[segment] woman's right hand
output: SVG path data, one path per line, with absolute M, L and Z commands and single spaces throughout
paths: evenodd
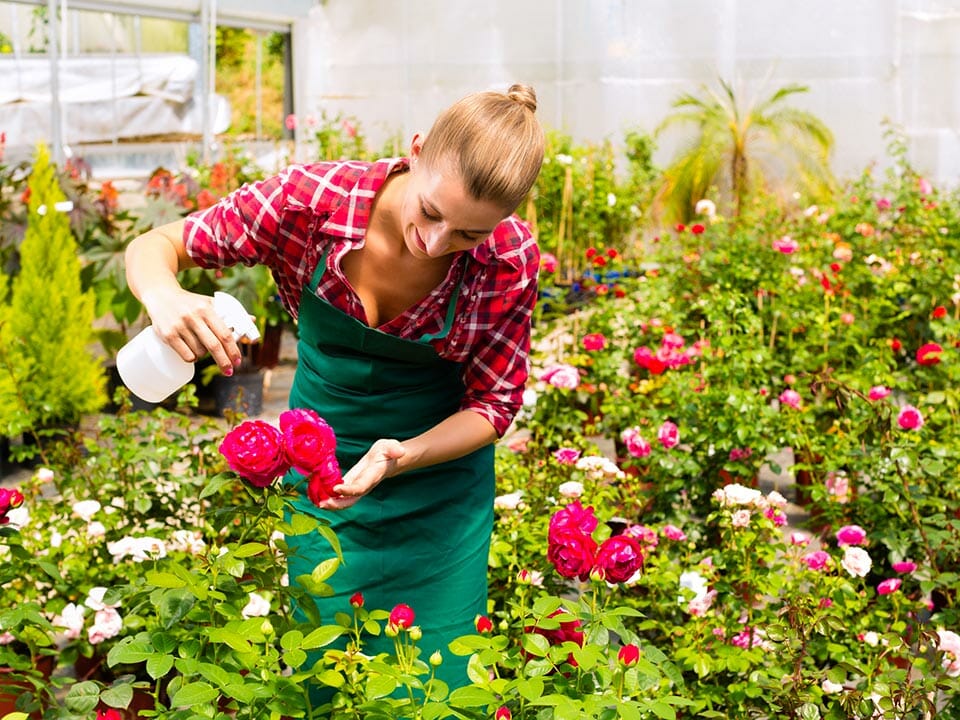
M 187 291 L 179 287 L 152 288 L 142 294 L 141 300 L 159 337 L 182 357 L 185 361 L 194 362 L 209 352 L 224 375 L 231 375 L 242 359 L 241 353 L 232 331 L 214 310 L 213 298 Z

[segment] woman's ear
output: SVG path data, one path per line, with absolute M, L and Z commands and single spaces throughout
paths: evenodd
M 414 135 L 414 136 L 411 142 L 410 153 L 411 161 L 415 162 L 421 152 L 424 138 L 418 133 Z

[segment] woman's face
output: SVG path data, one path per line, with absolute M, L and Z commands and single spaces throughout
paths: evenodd
M 436 258 L 455 252 L 472 249 L 485 240 L 509 213 L 493 203 L 475 200 L 468 194 L 460 176 L 442 163 L 437 167 L 418 162 L 420 143 L 415 137 L 411 152 L 411 168 L 402 203 L 400 215 L 405 243 L 412 254 L 420 258 Z

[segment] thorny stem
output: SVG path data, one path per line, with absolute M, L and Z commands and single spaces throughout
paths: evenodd
M 923 541 L 923 547 L 931 567 L 934 571 L 935 576 L 939 576 L 940 572 L 936 562 L 936 557 L 933 551 L 933 546 L 927 535 L 925 527 L 921 521 L 916 505 L 910 494 L 909 482 L 899 462 L 895 462 L 896 471 L 901 480 L 903 491 L 903 496 L 907 503 L 915 526 L 920 534 Z

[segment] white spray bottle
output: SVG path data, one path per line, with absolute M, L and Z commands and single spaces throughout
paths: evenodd
M 118 372 L 122 380 L 132 393 L 147 402 L 160 402 L 178 390 L 194 377 L 194 363 L 185 361 L 168 345 L 161 340 L 152 326 L 147 326 L 118 352 L 116 360 Z M 214 310 L 232 331 L 235 339 L 245 338 L 250 341 L 258 340 L 260 335 L 255 323 L 239 301 L 228 293 L 216 292 L 213 299 Z

